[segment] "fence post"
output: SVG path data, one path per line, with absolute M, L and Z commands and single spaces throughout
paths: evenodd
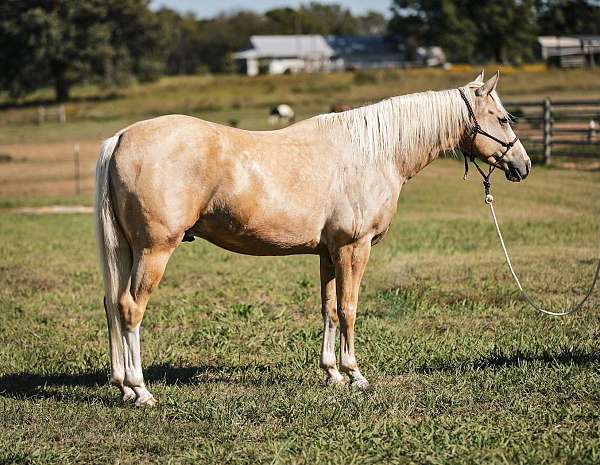
M 552 148 L 552 131 L 553 127 L 552 116 L 552 107 L 550 98 L 546 98 L 544 101 L 544 125 L 543 129 L 544 155 L 544 164 L 549 164 L 551 156 Z
M 38 125 L 43 125 L 45 121 L 45 116 L 46 110 L 45 112 L 45 107 L 41 105 L 39 105 L 38 108 Z
M 81 193 L 80 180 L 80 147 L 79 143 L 74 145 L 74 168 L 75 192 L 77 196 Z
M 66 112 L 65 105 L 63 104 L 61 104 L 58 109 L 59 119 L 60 123 L 66 123 Z

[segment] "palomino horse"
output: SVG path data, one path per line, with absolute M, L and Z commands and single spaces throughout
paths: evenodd
M 135 123 L 104 142 L 98 159 L 95 204 L 98 245 L 105 286 L 105 310 L 108 322 L 112 383 L 119 387 L 124 400 L 134 400 L 137 406 L 157 403 L 144 384 L 140 351 L 140 326 L 150 295 L 161 279 L 169 258 L 182 240 L 198 236 L 228 250 L 251 255 L 319 254 L 324 333 L 320 361 L 328 385 L 346 382 L 336 363 L 335 338 L 338 325 L 340 330 L 340 368 L 354 386 L 367 389 L 369 383 L 360 372 L 355 355 L 354 329 L 360 283 L 373 245 L 383 238 L 395 213 L 402 185 L 445 151 L 463 147 L 473 155 L 504 170 L 508 180 L 518 181 L 527 177 L 531 163 L 521 143 L 517 141 L 495 90 L 499 74 L 484 83 L 482 74 L 462 88 L 401 96 L 342 113 L 321 115 L 276 131 L 248 132 L 177 114 Z M 487 137 L 475 137 L 474 127 L 487 132 Z M 514 141 L 508 147 L 500 141 Z

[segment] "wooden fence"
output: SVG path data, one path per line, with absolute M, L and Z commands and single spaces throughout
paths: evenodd
M 47 120 L 54 119 L 61 123 L 66 123 L 67 119 L 65 105 L 61 103 L 61 105 L 50 107 L 48 107 L 41 105 L 38 108 L 37 117 L 37 121 L 38 125 L 42 125 L 46 123 Z
M 550 163 L 553 157 L 600 158 L 600 100 L 569 100 L 553 101 L 549 99 L 541 101 L 517 101 L 505 102 L 506 109 L 516 117 L 517 125 L 516 131 L 529 153 L 545 163 Z

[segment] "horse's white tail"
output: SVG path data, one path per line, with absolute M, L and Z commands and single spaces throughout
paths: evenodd
M 96 168 L 96 188 L 94 202 L 94 211 L 96 223 L 96 236 L 99 259 L 104 281 L 105 295 L 104 303 L 109 331 L 109 343 L 111 359 L 111 373 L 112 381 L 116 384 L 122 383 L 124 375 L 123 352 L 123 345 L 118 304 L 119 294 L 125 291 L 132 268 L 131 249 L 116 219 L 110 192 L 109 177 L 111 160 L 122 133 L 118 133 L 102 143 Z

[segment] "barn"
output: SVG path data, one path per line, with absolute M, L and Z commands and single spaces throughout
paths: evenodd
M 600 62 L 600 36 L 582 35 L 575 35 L 573 36 L 542 36 L 538 37 L 538 56 L 549 64 L 565 68 L 576 67 L 594 66 Z
M 331 70 L 331 58 L 335 53 L 322 35 L 255 35 L 250 37 L 250 47 L 233 55 L 240 72 L 249 76 L 254 76 L 260 74 L 286 74 L 304 72 L 318 72 Z

